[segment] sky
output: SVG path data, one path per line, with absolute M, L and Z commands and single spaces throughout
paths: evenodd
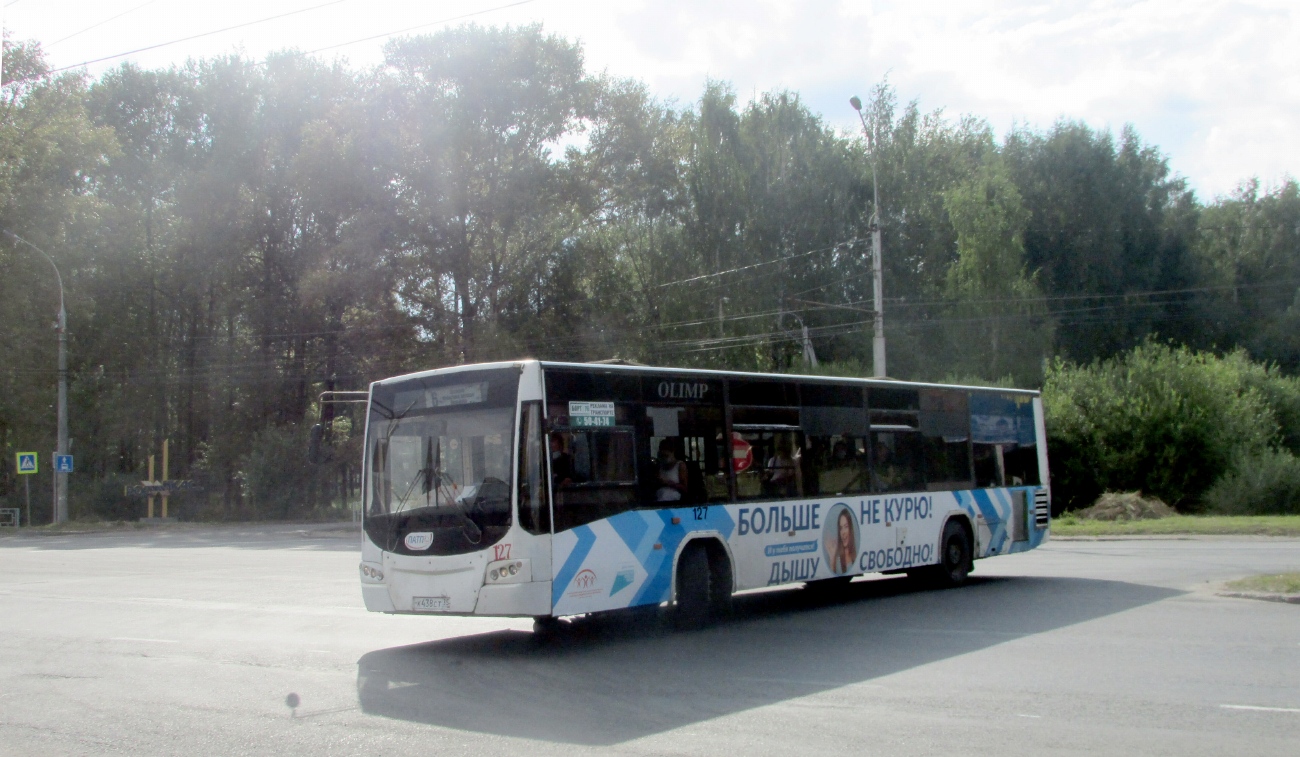
M 238 52 L 255 58 L 289 47 L 366 68 L 380 62 L 382 40 L 396 32 L 427 33 L 459 23 L 514 25 L 533 23 L 583 44 L 588 70 L 639 79 L 658 97 L 684 107 L 697 100 L 708 78 L 730 82 L 742 101 L 775 90 L 792 90 L 831 125 L 849 131 L 858 125 L 847 101 L 887 77 L 902 101 L 916 100 L 923 111 L 941 109 L 953 119 L 968 113 L 987 120 L 1000 136 L 1015 126 L 1045 129 L 1063 117 L 1115 132 L 1132 123 L 1146 142 L 1159 148 L 1204 202 L 1232 192 L 1245 178 L 1256 177 L 1268 188 L 1300 172 L 1300 2 L 1292 0 L 1077 0 L 1073 2 L 889 0 L 652 0 L 225 0 L 203 4 L 186 0 L 2 0 L 5 32 L 14 39 L 40 40 L 53 68 L 141 50 L 85 66 L 93 76 L 128 59 L 143 67 L 166 67 L 189 59 Z

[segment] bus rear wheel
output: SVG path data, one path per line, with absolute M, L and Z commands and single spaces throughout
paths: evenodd
M 830 598 L 835 596 L 846 589 L 852 581 L 855 576 L 839 576 L 812 581 L 805 583 L 805 589 L 818 598 Z
M 907 572 L 909 576 L 935 588 L 950 588 L 960 586 L 968 580 L 972 557 L 971 539 L 968 532 L 961 523 L 955 520 L 951 520 L 945 525 L 940 543 L 940 563 Z

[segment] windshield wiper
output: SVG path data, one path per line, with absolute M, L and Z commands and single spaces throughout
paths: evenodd
M 482 537 L 482 529 L 467 512 L 461 503 L 444 490 L 445 478 L 441 463 L 441 444 L 440 437 L 426 437 L 423 467 L 417 471 L 409 482 L 405 493 L 399 498 L 399 507 L 392 512 L 396 514 L 405 510 L 405 506 L 418 481 L 421 486 L 421 491 L 426 499 L 426 506 L 430 505 L 428 496 L 432 495 L 432 505 L 435 511 L 443 506 L 441 501 L 444 497 L 449 500 L 448 506 L 454 510 L 473 530 L 473 535 L 462 530 L 467 540 L 477 545 Z
M 466 539 L 472 543 L 476 544 L 480 542 L 482 537 L 482 529 L 472 518 L 464 508 L 461 502 L 454 497 L 448 496 L 452 508 L 473 528 L 475 535 L 471 536 L 462 526 L 462 532 Z M 432 482 L 432 487 L 434 491 L 434 503 L 435 509 L 439 506 L 438 497 L 443 482 L 440 437 L 433 451 L 433 465 L 437 467 L 431 468 Z

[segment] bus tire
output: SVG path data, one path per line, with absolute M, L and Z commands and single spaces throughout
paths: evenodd
M 534 638 L 540 641 L 553 638 L 559 634 L 562 628 L 562 622 L 559 618 L 552 616 L 536 616 L 533 621 L 533 630 Z
M 679 557 L 677 569 L 676 604 L 675 616 L 677 627 L 687 629 L 700 627 L 708 621 L 712 607 L 712 579 L 707 551 L 703 544 L 691 543 L 686 546 Z
M 941 539 L 939 553 L 940 561 L 938 565 L 929 566 L 918 576 L 936 588 L 952 588 L 966 583 L 972 562 L 972 551 L 970 534 L 965 526 L 957 519 L 951 519 L 945 525 Z
M 710 597 L 710 617 L 714 620 L 728 618 L 732 613 L 733 570 L 729 555 L 717 540 L 709 540 L 705 542 L 709 563 Z

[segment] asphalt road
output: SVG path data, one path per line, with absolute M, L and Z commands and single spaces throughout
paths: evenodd
M 1216 596 L 1216 583 L 1253 573 L 1300 570 L 1300 541 L 1276 539 L 1057 541 L 1035 552 L 980 561 L 972 585 L 952 591 L 913 591 L 901 577 L 856 582 L 830 600 L 800 588 L 738 597 L 736 618 L 718 627 L 684 634 L 622 617 L 574 622 L 560 639 L 539 645 L 524 621 L 372 615 L 363 610 L 357 583 L 357 539 L 299 528 L 218 528 L 54 537 L 0 537 L 0 754 L 781 754 L 1286 754 L 1300 754 L 1300 606 Z

